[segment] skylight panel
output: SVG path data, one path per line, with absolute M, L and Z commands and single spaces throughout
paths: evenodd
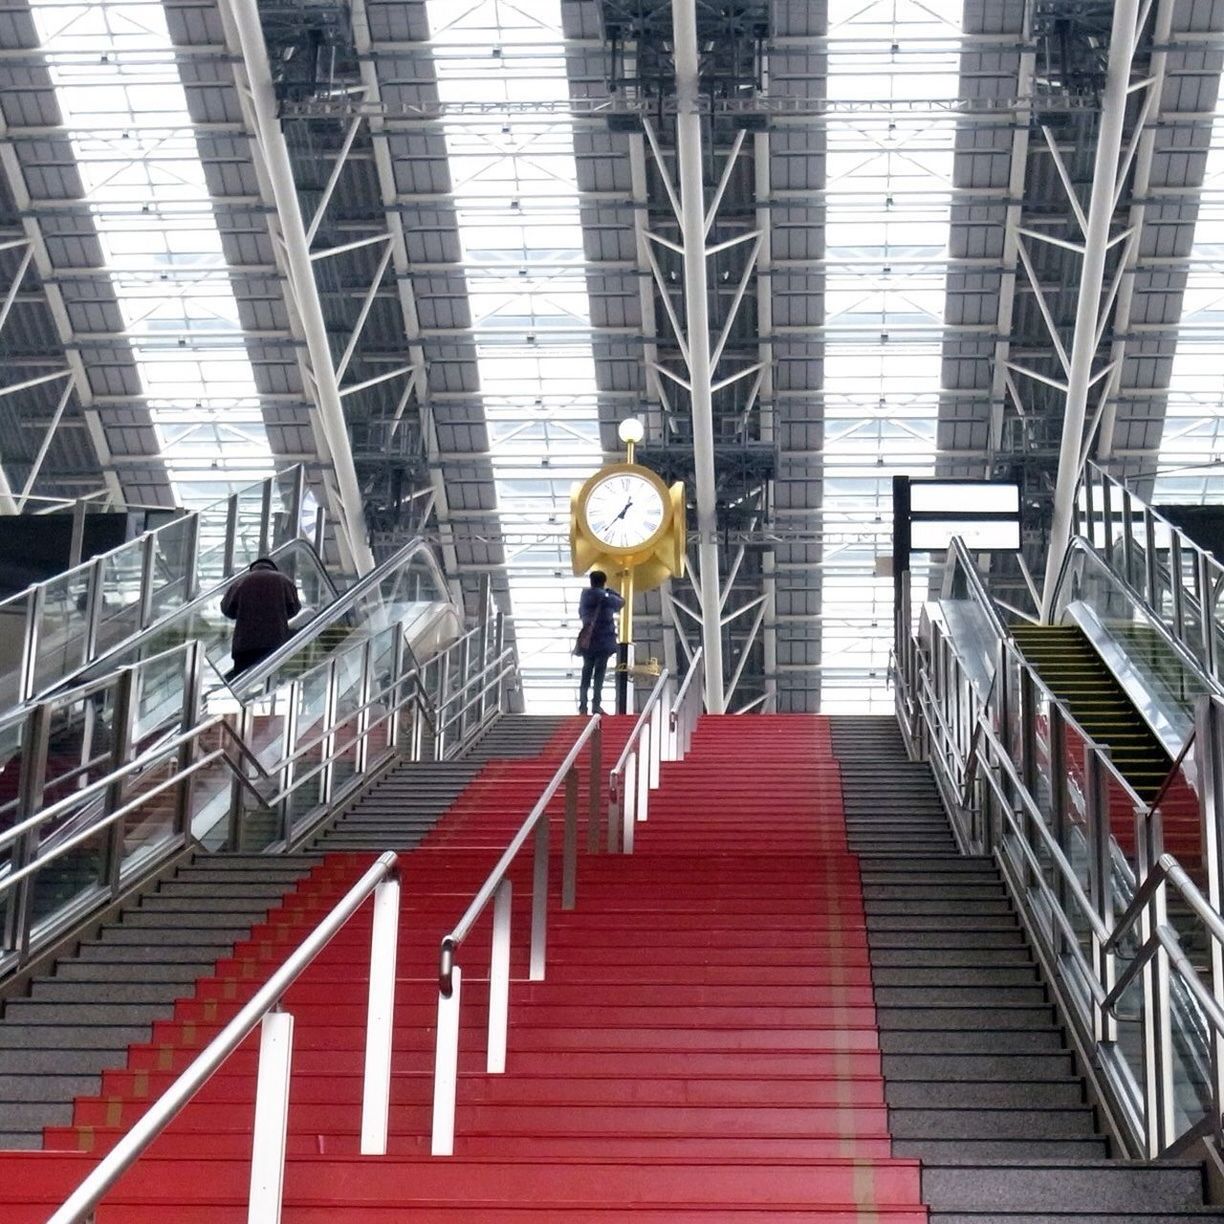
M 444 122 L 458 231 L 465 264 L 480 389 L 489 422 L 531 422 L 530 432 L 491 428 L 489 449 L 527 708 L 532 713 L 572 711 L 576 697 L 571 654 L 581 583 L 568 574 L 569 489 L 602 463 L 582 228 L 578 205 L 572 124 L 564 114 L 548 121 L 515 115 L 513 108 L 522 103 L 567 100 L 570 93 L 564 58 L 552 50 L 563 41 L 560 0 L 495 0 L 457 5 L 451 0 L 426 0 L 440 98 L 444 101 L 506 102 L 504 113 L 492 109 L 477 120 L 453 119 Z M 526 268 L 547 263 L 550 272 L 526 277 L 513 287 L 475 266 L 484 263 Z M 573 428 L 537 427 L 555 413 Z
M 1200 208 L 1190 255 L 1177 346 L 1172 363 L 1153 496 L 1154 502 L 1224 503 L 1224 385 L 1219 374 L 1224 363 L 1224 341 L 1220 325 L 1224 320 L 1224 281 L 1220 262 L 1224 254 L 1224 212 L 1217 201 L 1224 188 L 1224 95 L 1217 102 L 1203 182 L 1204 200 Z
M 31 8 L 64 124 L 72 130 L 72 148 L 128 341 L 176 500 L 185 507 L 202 505 L 274 472 L 274 462 L 262 422 L 253 370 L 242 340 L 240 317 L 229 276 L 170 35 L 161 5 L 148 3 L 63 4 L 58 0 L 32 0 Z M 181 422 L 185 409 L 193 415 L 190 427 Z
M 950 227 L 955 117 L 934 116 L 910 104 L 958 96 L 962 0 L 828 0 L 828 98 L 837 101 L 891 101 L 892 110 L 830 115 L 827 121 L 823 390 L 825 429 L 822 457 L 824 548 L 821 585 L 821 695 L 825 712 L 888 712 L 893 701 L 885 686 L 892 637 L 893 591 L 891 578 L 876 576 L 877 557 L 891 552 L 892 476 L 934 474 L 938 396 L 942 370 L 944 279 Z

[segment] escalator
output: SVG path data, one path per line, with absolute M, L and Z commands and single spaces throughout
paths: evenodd
M 27 770 L 37 783 L 42 810 L 61 804 L 55 819 L 40 827 L 37 853 L 74 842 L 95 824 L 108 802 L 115 806 L 146 794 L 149 800 L 116 832 L 83 838 L 36 878 L 30 904 L 35 920 L 58 913 L 67 898 L 86 896 L 118 860 L 129 874 L 164 847 L 177 828 L 209 848 L 266 849 L 309 821 L 314 812 L 390 746 L 387 715 L 377 703 L 359 719 L 357 713 L 396 679 L 460 635 L 462 624 L 427 545 L 416 540 L 341 594 L 307 608 L 307 622 L 281 649 L 235 678 L 228 677 L 230 623 L 219 616 L 217 593 L 190 604 L 78 673 L 75 686 L 49 694 L 43 703 L 9 712 L 0 724 L 0 836 L 29 811 Z M 205 720 L 223 718 L 195 746 L 196 757 L 241 745 L 255 778 L 247 791 L 238 792 L 232 767 L 219 758 L 195 774 L 188 794 L 175 787 L 156 792 L 184 763 L 175 752 L 160 749 Z M 116 768 L 115 745 L 127 745 L 123 759 L 146 757 L 151 761 L 113 794 L 89 788 Z M 30 730 L 36 711 L 46 724 L 47 748 L 30 757 Z M 294 783 L 298 782 L 286 810 L 260 800 Z M 14 845 L 0 847 L 0 881 L 13 865 Z M 299 540 L 287 549 L 310 548 Z
M 1023 654 L 1053 693 L 1062 700 L 1091 740 L 1109 747 L 1114 764 L 1140 797 L 1149 803 L 1156 797 L 1173 763 L 1169 754 L 1139 714 L 1123 688 L 1078 626 L 1016 625 L 1012 633 Z

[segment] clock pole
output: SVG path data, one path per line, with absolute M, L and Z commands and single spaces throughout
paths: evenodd
M 632 638 L 632 611 L 634 592 L 634 577 L 632 568 L 622 571 L 620 593 L 624 601 L 620 616 L 620 640 L 618 646 L 618 660 L 616 672 L 616 714 L 628 714 L 628 697 L 630 653 Z
M 632 618 L 634 591 L 633 572 L 631 566 L 622 571 L 621 594 L 624 601 L 621 617 L 616 675 L 616 714 L 621 715 L 628 713 L 628 699 L 630 654 L 632 639 Z M 626 448 L 626 462 L 633 465 L 635 458 L 635 448 L 643 433 L 641 422 L 633 418 L 621 422 L 618 433 Z

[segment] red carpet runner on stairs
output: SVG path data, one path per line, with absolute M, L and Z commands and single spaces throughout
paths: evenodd
M 437 947 L 554 769 L 581 724 L 569 723 L 537 762 L 494 762 L 475 779 L 420 849 L 406 858 L 389 1156 L 357 1156 L 369 911 L 350 924 L 286 998 L 296 1024 L 285 1220 L 299 1224 L 375 1221 L 566 1222 L 634 1220 L 915 1224 L 924 1220 L 917 1161 L 891 1159 L 857 859 L 847 853 L 838 773 L 825 720 L 802 716 L 703 719 L 688 760 L 667 766 L 633 857 L 582 858 L 576 912 L 551 911 L 546 982 L 512 984 L 508 1070 L 497 1078 L 483 1072 L 488 919 L 461 950 L 464 998 L 456 1156 L 428 1157 Z M 367 859 L 334 854 L 187 1000 L 105 1080 L 101 1097 L 77 1101 L 74 1127 L 47 1132 L 45 1148 L 84 1151 L 3 1154 L 0 1219 L 39 1221 L 162 1090 L 341 893 Z M 254 1040 L 237 1053 L 106 1200 L 98 1224 L 220 1224 L 244 1220 L 256 1057 Z M 515 877 L 515 978 L 525 978 L 529 855 Z M 604 763 L 614 760 L 630 720 L 608 720 Z

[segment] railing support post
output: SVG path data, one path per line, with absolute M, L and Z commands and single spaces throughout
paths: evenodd
M 590 751 L 588 785 L 587 844 L 588 853 L 593 854 L 597 852 L 599 841 L 599 828 L 602 805 L 601 781 L 602 777 L 602 720 L 601 718 L 590 740 Z M 611 807 L 609 807 L 609 819 L 611 819 Z
M 1208 901 L 1217 913 L 1223 912 L 1224 902 L 1224 707 L 1218 699 L 1205 694 L 1196 704 L 1196 724 L 1195 775 L 1203 822 L 1202 837 Z M 1219 1116 L 1224 1105 L 1224 1035 L 1212 1027 L 1211 1057 L 1212 1087 L 1215 1115 Z M 1215 1002 L 1224 1010 L 1224 945 L 1218 940 L 1211 940 L 1210 988 Z
M 633 751 L 626 760 L 621 782 L 621 826 L 620 837 L 623 854 L 633 854 L 638 792 L 637 780 L 639 767 L 638 752 Z
M 368 1002 L 360 1151 L 362 1155 L 386 1155 L 387 1145 L 400 905 L 400 882 L 397 875 L 391 875 L 376 886 L 373 903 L 368 992 Z
M 546 813 L 536 824 L 534 844 L 532 911 L 529 977 L 530 981 L 542 981 L 545 976 L 547 932 L 547 916 L 549 877 L 549 843 L 550 823 Z
M 664 709 L 662 693 L 660 699 L 652 711 L 649 729 L 650 741 L 650 788 L 655 790 L 659 787 L 661 779 L 661 771 L 663 736 L 663 726 L 662 717 Z M 666 693 L 666 685 L 662 692 Z
M 272 1011 L 262 1019 L 257 1083 L 248 1215 L 248 1224 L 278 1224 L 281 1218 L 293 1041 L 293 1016 L 286 1012 Z
M 33 708 L 24 723 L 18 803 L 13 823 L 21 823 L 33 816 L 42 808 L 50 725 L 50 708 L 45 702 Z M 33 915 L 34 890 L 37 872 L 19 881 L 10 892 L 5 913 L 5 947 L 16 951 L 23 962 L 27 954 Z M 13 848 L 12 868 L 18 871 L 36 860 L 39 842 L 39 832 L 36 827 L 23 835 Z
M 562 910 L 572 910 L 576 903 L 577 853 L 578 830 L 579 782 L 576 764 L 568 771 L 565 781 L 565 815 L 563 848 Z
M 131 667 L 120 670 L 114 690 L 114 703 L 112 713 L 112 749 L 111 770 L 116 771 L 128 763 L 133 741 L 133 727 L 137 712 L 136 669 Z M 103 884 L 115 895 L 119 889 L 125 834 L 125 821 L 121 819 L 111 824 L 106 835 L 107 846 L 105 854 Z M 104 815 L 109 815 L 122 806 L 127 779 L 121 779 L 108 784 L 104 798 Z
M 512 905 L 512 883 L 508 877 L 500 882 L 494 896 L 493 923 L 490 965 L 486 1069 L 489 1074 L 501 1074 L 506 1070 L 510 968 Z
M 648 720 L 642 729 L 641 744 L 638 756 L 638 793 L 635 808 L 635 822 L 644 822 L 648 819 L 649 796 L 651 784 L 651 773 L 653 758 L 653 726 Z
M 1089 896 L 1104 930 L 1113 930 L 1114 913 L 1111 868 L 1111 835 L 1106 774 L 1099 751 L 1087 746 L 1084 753 L 1085 809 L 1089 855 Z M 1112 989 L 1115 981 L 1115 955 L 1107 950 L 1099 936 L 1094 932 L 1092 938 L 1093 967 L 1098 982 L 1107 994 Z M 1094 1040 L 1098 1043 L 1116 1041 L 1117 1027 L 1115 1018 L 1098 1005 L 1093 1004 Z
M 200 716 L 200 700 L 202 673 L 202 645 L 198 640 L 189 644 L 184 654 L 183 695 L 180 729 L 185 732 L 198 724 Z M 192 801 L 194 774 L 185 774 L 193 763 L 198 741 L 194 737 L 184 742 L 178 753 L 177 768 L 182 776 L 175 789 L 175 835 L 186 837 L 191 833 Z
M 457 1089 L 461 979 L 461 969 L 454 965 L 450 977 L 451 989 L 449 995 L 439 992 L 436 1040 L 432 1121 L 431 1152 L 433 1156 L 453 1156 Z

